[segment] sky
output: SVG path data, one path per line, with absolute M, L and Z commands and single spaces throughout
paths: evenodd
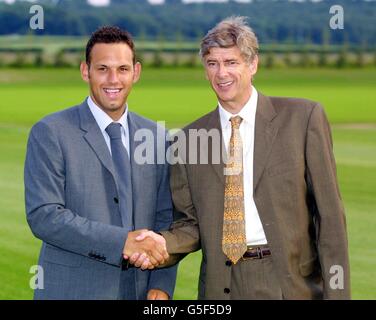
M 110 0 L 88 0 L 89 3 L 93 5 L 100 6 L 105 6 L 109 4 L 110 2 Z M 228 0 L 182 0 L 183 3 L 211 2 L 228 2 Z M 164 0 L 148 0 L 149 3 L 157 5 L 158 4 L 163 4 L 164 2 Z M 239 2 L 250 2 L 253 0 L 236 0 Z
M 112 1 L 108 0 L 87 0 L 88 3 L 95 6 L 107 6 Z M 187 3 L 210 2 L 227 2 L 230 0 L 182 0 L 183 3 Z M 149 3 L 157 5 L 159 4 L 163 4 L 165 0 L 148 0 Z M 16 1 L 14 0 L 0 0 L 0 2 L 13 3 Z M 252 2 L 252 0 L 236 0 L 234 1 L 241 2 Z M 38 0 L 25 0 L 31 2 L 35 2 Z
M 87 0 L 88 3 L 95 6 L 106 6 L 110 4 L 111 0 Z M 183 3 L 191 3 L 210 2 L 227 2 L 230 0 L 182 0 Z M 149 3 L 157 5 L 159 4 L 163 4 L 165 0 L 148 0 Z M 233 1 L 241 3 L 248 3 L 253 1 L 251 0 L 231 0 Z M 13 3 L 16 1 L 14 0 L 0 0 L 0 2 Z M 308 0 L 288 0 L 298 2 L 306 1 Z M 310 0 L 308 1 L 315 2 L 324 1 L 322 0 Z M 31 2 L 35 2 L 38 0 L 25 0 Z M 367 1 L 376 1 L 374 0 L 364 0 Z

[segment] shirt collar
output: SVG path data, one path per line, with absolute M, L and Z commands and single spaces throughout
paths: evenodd
M 127 103 L 126 106 L 125 111 L 121 117 L 118 121 L 115 121 L 107 114 L 95 103 L 91 97 L 90 95 L 87 99 L 87 103 L 99 127 L 102 133 L 104 132 L 108 125 L 112 123 L 113 122 L 120 123 L 124 129 L 125 131 L 127 128 L 127 123 L 128 107 Z

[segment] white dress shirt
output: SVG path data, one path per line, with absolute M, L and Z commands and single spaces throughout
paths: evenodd
M 122 141 L 129 155 L 129 131 L 127 119 L 128 111 L 128 107 L 126 104 L 125 112 L 118 121 L 115 121 L 108 115 L 99 107 L 95 103 L 90 96 L 87 99 L 88 105 L 100 129 L 105 140 L 107 146 L 111 154 L 111 147 L 110 138 L 108 134 L 105 130 L 109 124 L 113 122 L 121 124 L 121 133 Z
M 244 203 L 245 215 L 246 231 L 247 245 L 256 245 L 267 244 L 267 240 L 263 228 L 253 197 L 253 174 L 254 144 L 255 120 L 258 95 L 256 90 L 252 85 L 252 93 L 250 98 L 248 101 L 238 114 L 232 114 L 224 109 L 218 101 L 220 119 L 224 143 L 227 151 L 228 150 L 231 134 L 231 125 L 230 118 L 239 115 L 243 120 L 239 128 L 243 146 L 243 160 L 244 194 Z

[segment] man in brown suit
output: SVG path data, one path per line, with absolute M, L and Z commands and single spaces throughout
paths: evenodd
M 345 216 L 337 181 L 330 128 L 323 109 L 318 103 L 302 99 L 268 97 L 263 95 L 252 86 L 252 79 L 258 68 L 258 42 L 254 33 L 241 16 L 222 21 L 206 35 L 202 41 L 200 53 L 205 67 L 207 77 L 218 98 L 218 107 L 182 130 L 189 142 L 189 132 L 203 129 L 207 132 L 214 129 L 219 132 L 220 144 L 209 143 L 207 149 L 198 147 L 190 149 L 191 144 L 187 142 L 186 154 L 196 154 L 198 159 L 203 152 L 208 154 L 209 163 L 178 163 L 171 167 L 171 186 L 174 205 L 178 217 L 169 231 L 161 233 L 165 240 L 171 263 L 175 263 L 188 253 L 201 249 L 203 254 L 200 273 L 198 298 L 203 299 L 350 299 L 349 267 Z M 227 150 L 227 162 L 214 163 L 212 155 L 213 148 L 222 149 Z M 149 236 L 163 242 L 163 238 L 149 231 L 138 237 L 140 241 Z M 137 266 L 148 267 L 136 254 L 131 259 Z M 238 168 L 235 172 L 227 173 L 230 168 Z

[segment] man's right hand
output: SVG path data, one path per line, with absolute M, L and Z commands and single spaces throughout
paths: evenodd
M 164 263 L 169 258 L 166 248 L 166 244 L 165 239 L 161 236 L 153 232 L 146 229 L 143 229 L 134 231 L 128 233 L 128 235 L 123 252 L 124 259 L 129 259 L 130 263 L 134 264 L 137 267 L 141 267 L 142 270 L 148 269 L 152 269 L 157 266 Z

